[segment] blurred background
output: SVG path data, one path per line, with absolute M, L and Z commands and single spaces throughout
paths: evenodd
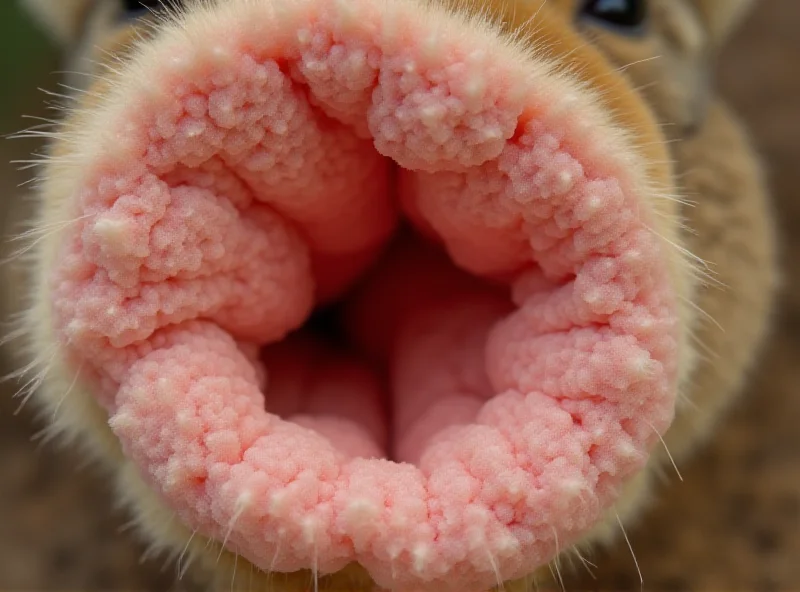
M 782 233 L 785 282 L 776 328 L 747 392 L 711 442 L 690 464 L 682 467 L 684 482 L 674 480 L 660 492 L 658 501 L 629 535 L 648 590 L 782 591 L 800 590 L 800 263 L 800 30 L 800 2 L 796 0 L 764 0 L 729 47 L 719 68 L 717 84 L 746 121 L 766 163 Z M 17 416 L 12 384 L 4 386 L 0 398 L 0 590 L 177 590 L 175 568 L 158 558 L 150 558 L 125 525 L 126 515 L 115 509 L 106 481 L 73 451 L 37 443 L 33 437 L 42 426 L 25 408 Z M 0 132 L 3 136 L 36 124 L 22 115 L 52 117 L 58 114 L 47 108 L 48 96 L 38 88 L 57 91 L 59 63 L 55 52 L 9 0 L 0 0 Z M 0 250 L 6 254 L 15 247 L 6 240 L 14 231 L 8 211 L 25 207 L 25 186 L 34 173 L 18 170 L 11 160 L 27 158 L 40 147 L 35 141 L 0 139 L 0 224 L 4 236 Z M 617 548 L 594 557 L 596 580 L 584 573 L 567 578 L 566 589 L 639 590 L 639 576 L 625 542 Z M 0 282 L 0 299 L 13 305 L 20 297 L 20 285 L 12 279 Z

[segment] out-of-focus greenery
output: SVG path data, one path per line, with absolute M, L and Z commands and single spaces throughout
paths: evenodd
M 20 8 L 17 0 L 0 0 L 0 132 L 5 133 L 18 129 L 24 125 L 20 118 L 21 112 L 35 111 L 46 97 L 35 88 L 44 84 L 52 90 L 59 79 L 53 73 L 58 64 L 53 47 L 39 29 Z M 50 0 L 57 3 L 62 0 Z

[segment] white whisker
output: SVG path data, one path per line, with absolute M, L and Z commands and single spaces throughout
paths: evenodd
M 711 315 L 704 310 L 700 306 L 684 296 L 680 296 L 681 301 L 688 305 L 708 320 L 718 328 L 722 333 L 726 332 L 722 325 Z
M 634 61 L 627 64 L 616 69 L 617 72 L 623 72 L 632 67 L 641 64 L 657 60 L 662 58 L 662 55 L 657 55 L 646 58 Z
M 560 584 L 562 592 L 566 592 L 565 584 L 561 573 L 560 566 L 560 546 L 557 531 L 552 527 L 556 545 L 556 555 L 554 560 L 551 565 L 555 565 L 555 569 L 557 576 L 557 580 Z M 552 572 L 552 566 L 551 568 L 551 574 Z
M 251 502 L 251 498 L 249 492 L 243 492 L 237 500 L 233 514 L 229 522 L 226 534 L 222 542 L 219 553 L 216 561 L 219 562 L 220 558 L 231 535 L 236 523 L 243 513 L 249 506 Z
M 83 369 L 83 363 L 81 363 L 70 385 L 67 390 L 58 402 L 53 411 L 51 421 L 55 422 L 59 411 L 62 405 L 67 398 L 70 394 L 77 383 L 79 377 Z
M 660 440 L 669 459 L 675 471 L 681 482 L 684 481 L 682 476 L 672 455 L 669 450 L 665 441 L 661 434 L 649 421 L 645 420 L 645 422 L 657 435 Z
M 53 345 L 50 349 L 52 353 L 44 368 L 27 381 L 13 397 L 22 397 L 22 401 L 14 413 L 15 416 L 19 414 L 25 406 L 38 390 L 41 385 L 47 377 L 52 369 L 53 361 L 57 353 L 56 349 Z M 40 363 L 35 364 L 40 366 Z
M 233 572 L 231 580 L 231 592 L 234 592 L 235 587 L 236 571 L 237 573 L 239 555 L 237 552 L 235 555 L 234 563 Z
M 505 592 L 505 585 L 496 562 L 489 549 L 486 549 L 490 564 L 494 572 L 497 584 L 497 590 L 500 592 Z
M 638 573 L 640 581 L 640 586 L 642 591 L 644 589 L 643 580 L 643 576 L 637 559 L 633 550 L 632 546 L 618 513 L 615 512 L 616 519 L 620 527 L 632 557 Z
M 191 544 L 193 539 L 197 532 L 196 528 L 192 533 L 188 540 L 179 557 L 177 562 L 178 580 L 182 579 L 189 567 L 191 563 L 191 559 L 184 565 L 182 566 L 183 561 L 186 554 Z
M 597 568 L 596 565 L 585 558 L 583 556 L 577 548 L 577 547 L 573 549 L 575 554 L 581 562 L 588 573 L 593 580 L 597 580 L 596 576 L 591 568 Z

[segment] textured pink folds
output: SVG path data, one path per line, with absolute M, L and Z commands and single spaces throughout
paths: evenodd
M 673 414 L 678 330 L 674 296 L 659 242 L 647 225 L 652 215 L 641 168 L 584 92 L 480 26 L 409 1 L 262 1 L 200 13 L 168 29 L 128 66 L 147 82 L 123 82 L 97 116 L 103 127 L 92 140 L 74 201 L 76 217 L 52 278 L 58 333 L 111 417 L 111 426 L 149 483 L 192 529 L 219 540 L 263 569 L 333 571 L 358 560 L 381 585 L 404 589 L 476 591 L 532 571 L 593 526 L 646 457 Z M 347 349 L 299 330 L 318 303 L 342 300 Z M 400 231 L 401 218 L 416 231 Z

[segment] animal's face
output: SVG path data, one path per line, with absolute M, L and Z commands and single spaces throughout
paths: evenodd
M 702 0 L 489 0 L 471 3 L 406 0 L 224 0 L 180 3 L 179 18 L 141 12 L 141 2 L 27 0 L 64 43 L 72 69 L 90 73 L 62 135 L 54 139 L 41 191 L 40 228 L 55 229 L 35 251 L 35 306 L 27 321 L 35 351 L 51 355 L 40 398 L 66 429 L 90 435 L 119 470 L 122 487 L 156 542 L 204 556 L 202 538 L 213 539 L 265 570 L 334 572 L 357 560 L 382 584 L 404 586 L 469 586 L 522 577 L 568 546 L 591 538 L 615 516 L 625 519 L 638 504 L 636 475 L 645 475 L 647 454 L 671 422 L 677 393 L 693 366 L 693 271 L 683 255 L 679 202 L 667 137 L 690 133 L 702 121 L 709 90 L 708 62 L 747 2 Z M 290 338 L 320 305 L 342 301 L 338 332 L 363 359 Z M 441 247 L 434 256 L 406 237 L 382 259 L 401 219 Z

